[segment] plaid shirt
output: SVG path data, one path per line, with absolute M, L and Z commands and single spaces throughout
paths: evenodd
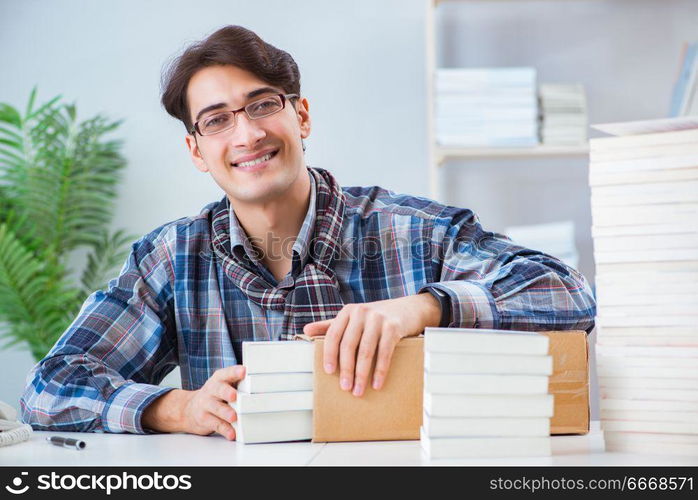
M 184 218 L 162 226 L 133 244 L 132 251 L 118 277 L 110 282 L 107 290 L 94 292 L 86 301 L 75 320 L 43 360 L 31 370 L 21 403 L 22 419 L 36 429 L 144 433 L 141 420 L 145 407 L 172 388 L 157 386 L 169 371 L 180 365 L 183 389 L 198 390 L 217 369 L 240 363 L 242 341 L 277 339 L 283 314 L 263 311 L 228 280 L 211 249 L 211 210 L 218 202 L 207 205 L 198 216 Z M 342 251 L 333 265 L 344 303 L 361 303 L 414 295 L 433 285 L 447 293 L 451 302 L 450 326 L 541 331 L 573 329 L 591 331 L 596 307 L 589 285 L 580 274 L 553 257 L 515 245 L 504 236 L 483 230 L 473 211 L 443 205 L 427 199 L 397 194 L 378 187 L 343 187 L 346 199 L 341 245 Z M 292 270 L 284 280 L 292 280 L 307 260 L 314 219 L 314 185 L 311 185 L 311 204 L 293 250 Z M 257 259 L 236 218 L 231 214 L 232 251 L 244 253 L 270 283 L 277 282 Z

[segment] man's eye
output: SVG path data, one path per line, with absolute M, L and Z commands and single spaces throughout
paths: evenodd
M 227 116 L 225 115 L 216 115 L 206 120 L 205 124 L 207 127 L 212 126 L 217 126 L 222 124 L 226 122 L 227 120 Z
M 252 113 L 262 113 L 271 111 L 279 107 L 279 105 L 277 101 L 273 99 L 269 99 L 267 100 L 261 101 L 255 104 L 252 109 Z

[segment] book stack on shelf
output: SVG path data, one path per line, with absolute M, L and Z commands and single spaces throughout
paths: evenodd
M 473 68 L 441 69 L 437 70 L 435 81 L 435 110 L 436 140 L 441 146 L 454 147 L 530 147 L 538 144 L 538 109 L 536 93 L 536 69 L 525 68 Z
M 547 336 L 529 332 L 504 331 L 479 329 L 427 328 L 425 334 L 424 412 L 420 438 L 422 446 L 430 459 L 530 456 L 547 456 L 551 454 L 550 433 L 550 418 L 553 414 L 553 396 L 548 393 L 549 377 L 552 373 L 552 357 L 548 355 L 549 341 Z
M 587 140 L 587 108 L 584 87 L 580 84 L 540 84 L 540 96 L 542 116 L 541 125 L 541 140 L 544 145 L 566 145 L 585 144 Z
M 598 311 L 597 354 L 601 418 L 607 450 L 657 454 L 698 455 L 698 118 L 676 118 L 670 119 L 602 125 L 594 127 L 615 136 L 591 140 L 590 182 L 592 193 L 592 233 L 595 249 Z
M 682 59 L 678 77 L 676 81 L 672 95 L 669 116 L 674 117 L 690 115 L 698 115 L 698 42 L 684 45 Z
M 259 443 L 307 440 L 312 438 L 313 380 L 313 343 L 301 341 L 262 341 L 260 342 L 243 342 L 243 363 L 246 368 L 245 378 L 237 385 L 237 400 L 230 405 L 237 411 L 237 420 L 233 425 L 236 432 L 236 440 L 241 443 Z

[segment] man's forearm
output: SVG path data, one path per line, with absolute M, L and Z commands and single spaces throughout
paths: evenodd
M 184 416 L 185 409 L 191 398 L 193 397 L 194 391 L 188 391 L 180 389 L 174 389 L 158 398 L 143 412 L 142 423 L 143 428 L 155 431 L 164 432 L 187 432 Z

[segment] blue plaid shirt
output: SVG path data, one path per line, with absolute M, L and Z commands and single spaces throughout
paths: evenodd
M 131 252 L 119 276 L 110 282 L 107 290 L 94 292 L 85 302 L 78 316 L 45 358 L 31 370 L 21 402 L 22 419 L 36 429 L 144 433 L 140 418 L 148 405 L 172 388 L 157 386 L 169 371 L 180 365 L 183 389 L 199 389 L 215 370 L 242 362 L 241 347 L 243 341 L 277 339 L 283 314 L 263 311 L 230 282 L 211 249 L 211 214 L 218 202 L 207 205 L 199 215 L 165 224 L 133 244 Z M 378 187 L 343 187 L 346 198 L 341 245 L 342 251 L 333 265 L 344 303 L 361 303 L 414 295 L 431 286 L 444 290 L 451 300 L 450 326 L 543 331 L 572 329 L 591 331 L 596 307 L 589 285 L 581 275 L 552 256 L 515 245 L 504 236 L 483 230 L 473 211 L 443 205 L 427 199 L 393 193 Z M 306 263 L 315 215 L 314 188 L 311 184 L 311 204 L 294 247 L 291 272 L 282 281 L 294 279 Z M 278 283 L 257 259 L 235 216 L 231 214 L 232 250 L 246 255 L 270 283 Z

